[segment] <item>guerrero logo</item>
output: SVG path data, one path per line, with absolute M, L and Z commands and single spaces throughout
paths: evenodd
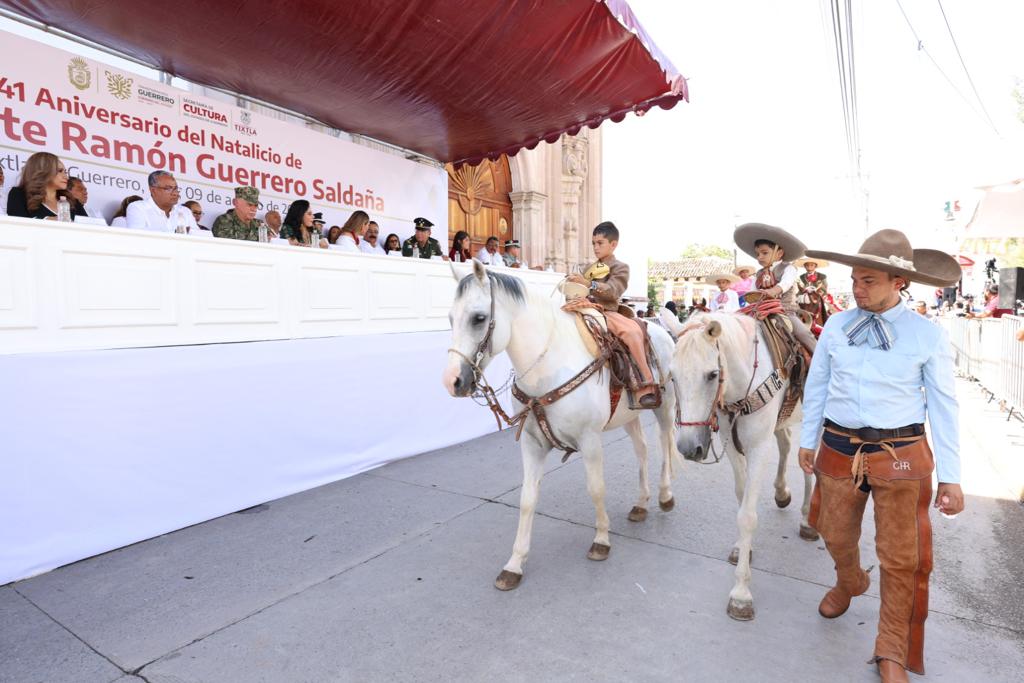
M 80 90 L 87 90 L 91 85 L 91 71 L 88 64 L 84 59 L 76 57 L 71 60 L 68 65 L 68 78 L 71 85 Z
M 133 78 L 126 78 L 123 74 L 112 73 L 108 71 L 105 74 L 107 81 L 107 88 L 109 93 L 118 99 L 125 100 L 131 96 L 132 92 Z
M 168 107 L 173 107 L 176 102 L 175 98 L 162 92 L 140 86 L 137 91 L 139 101 L 150 104 L 155 104 Z

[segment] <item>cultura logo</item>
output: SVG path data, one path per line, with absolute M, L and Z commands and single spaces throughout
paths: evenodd
M 126 100 L 131 96 L 132 90 L 133 79 L 127 78 L 121 74 L 105 72 L 107 83 L 108 92 L 115 97 L 122 100 Z
M 80 90 L 85 90 L 89 88 L 91 84 L 91 71 L 86 61 L 81 58 L 77 57 L 70 60 L 68 67 L 68 78 L 71 85 Z

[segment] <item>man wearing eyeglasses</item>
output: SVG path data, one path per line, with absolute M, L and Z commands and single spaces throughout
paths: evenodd
M 196 236 L 211 235 L 200 230 L 191 211 L 179 202 L 180 190 L 173 175 L 166 171 L 158 170 L 151 173 L 148 178 L 150 197 L 143 201 L 136 201 L 128 206 L 126 216 L 127 228 L 163 232 L 184 232 Z

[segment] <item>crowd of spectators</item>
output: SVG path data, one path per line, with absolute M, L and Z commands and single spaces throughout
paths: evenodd
M 456 232 L 449 250 L 445 251 L 437 239 L 431 236 L 433 222 L 420 216 L 413 220 L 414 235 L 403 242 L 397 234 L 391 232 L 382 241 L 378 224 L 363 210 L 355 210 L 343 225 L 324 230 L 325 222 L 321 213 L 314 212 L 308 200 L 298 199 L 290 204 L 283 218 L 278 210 L 267 210 L 262 219 L 256 218 L 260 205 L 258 188 L 252 187 L 235 187 L 231 208 L 211 221 L 204 221 L 204 207 L 196 200 L 181 202 L 181 190 L 173 174 L 164 170 L 155 170 L 148 175 L 148 197 L 133 195 L 125 197 L 109 222 L 112 227 L 187 234 L 194 236 L 269 242 L 276 241 L 302 247 L 332 249 L 345 252 L 427 258 L 466 262 L 473 258 L 471 236 L 465 231 Z M 67 168 L 57 156 L 47 152 L 39 152 L 30 156 L 23 167 L 19 182 L 8 192 L 6 213 L 11 216 L 57 220 L 62 201 L 67 200 L 72 220 L 107 225 L 106 219 L 90 206 L 88 186 L 79 178 L 69 177 Z M 506 240 L 504 253 L 499 253 L 499 238 L 491 236 L 474 256 L 486 265 L 528 269 L 517 240 Z M 4 183 L 3 169 L 0 167 L 0 186 Z

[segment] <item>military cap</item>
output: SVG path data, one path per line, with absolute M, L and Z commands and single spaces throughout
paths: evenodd
M 415 229 L 420 230 L 429 230 L 434 224 L 426 218 L 418 217 L 413 219 Z
M 518 240 L 509 240 L 505 242 L 505 248 L 516 247 L 516 248 L 520 247 L 520 244 Z
M 243 186 L 239 187 L 236 187 L 234 191 L 236 199 L 241 199 L 246 202 L 252 204 L 259 204 L 259 190 L 252 186 Z
M 325 223 L 322 212 L 315 212 L 313 220 L 314 224 L 324 225 Z

